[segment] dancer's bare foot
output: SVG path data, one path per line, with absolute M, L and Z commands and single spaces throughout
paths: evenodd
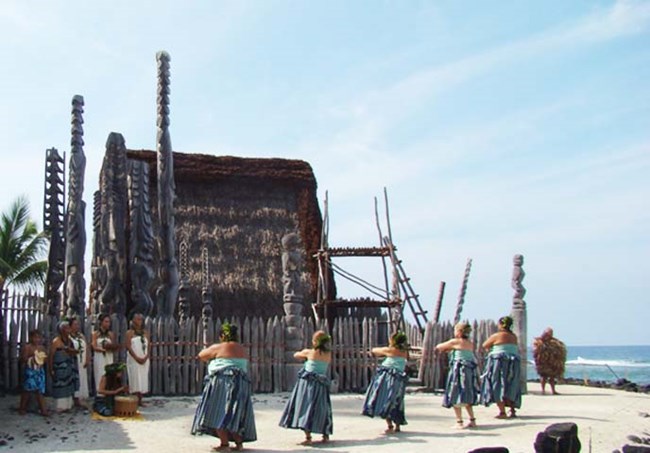
M 244 449 L 243 444 L 244 443 L 238 442 L 237 441 L 234 450 L 237 451 L 242 451 Z
M 212 448 L 212 451 L 230 451 L 230 447 L 229 444 L 222 444 L 218 446 Z
M 477 426 L 475 418 L 470 418 L 468 423 L 465 425 L 464 426 L 465 429 L 475 428 Z
M 400 425 L 396 424 L 394 429 L 394 433 L 395 431 L 396 433 L 401 432 L 401 430 Z
M 309 446 L 313 444 L 312 441 L 312 439 L 310 435 L 306 436 L 305 440 L 297 444 L 300 445 L 305 446 Z
M 464 428 L 463 421 L 462 419 L 458 419 L 457 418 L 456 423 L 453 427 L 453 428 L 458 429 L 462 429 Z
M 506 419 L 508 418 L 506 413 L 505 412 L 501 412 L 496 416 L 494 417 L 497 419 Z
M 329 443 L 330 439 L 329 441 L 329 436 L 327 435 L 323 435 L 322 438 L 322 443 Z

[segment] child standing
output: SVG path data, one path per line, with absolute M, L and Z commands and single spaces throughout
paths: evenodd
M 31 395 L 36 397 L 39 407 L 41 415 L 48 416 L 45 404 L 44 396 L 45 390 L 45 372 L 44 365 L 47 354 L 42 344 L 42 336 L 38 330 L 32 330 L 29 334 L 29 343 L 24 346 L 21 353 L 21 361 L 24 366 L 24 371 L 19 410 L 19 415 L 24 415 Z

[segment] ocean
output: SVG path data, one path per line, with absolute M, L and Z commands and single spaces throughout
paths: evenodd
M 600 381 L 613 382 L 620 378 L 624 378 L 632 382 L 643 385 L 650 385 L 650 346 L 567 346 L 567 359 L 565 373 L 565 378 L 587 379 L 594 381 Z M 533 362 L 532 350 L 528 349 L 528 361 L 533 365 L 528 367 L 528 379 L 538 379 Z

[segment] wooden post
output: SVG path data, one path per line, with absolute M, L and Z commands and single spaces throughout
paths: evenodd
M 265 348 L 264 347 L 265 352 L 266 372 L 264 390 L 266 392 L 271 392 L 273 388 L 273 362 L 272 357 L 273 349 L 272 345 L 274 336 L 273 323 L 272 318 L 269 318 L 266 323 Z
M 435 308 L 434 319 L 433 317 L 434 322 L 438 323 L 440 319 L 441 308 L 445 290 L 446 282 L 442 281 L 441 280 L 438 295 Z
M 203 362 L 197 358 L 198 354 L 204 347 L 204 342 L 208 332 L 212 327 L 212 319 L 203 319 L 199 322 L 197 322 L 196 328 L 195 339 L 196 345 L 194 350 L 194 354 L 196 366 L 193 377 L 195 389 L 192 393 L 197 394 L 201 393 L 203 388 L 203 379 L 205 371 Z
M 380 221 L 379 223 L 378 204 L 377 197 L 374 197 L 375 219 L 378 232 L 379 236 L 379 246 L 383 248 L 383 234 L 381 230 Z M 390 288 L 388 278 L 388 273 L 387 269 L 386 260 L 384 256 L 382 256 L 382 264 L 384 275 L 384 279 L 386 296 L 386 300 L 390 300 Z
M 18 359 L 19 355 L 18 346 L 18 325 L 16 321 L 12 320 L 9 326 L 9 345 L 10 367 L 9 389 L 14 390 L 18 381 Z
M 362 321 L 361 330 L 361 360 L 362 366 L 361 381 L 361 387 L 363 391 L 368 387 L 369 379 L 369 356 L 371 347 L 370 347 L 368 335 L 369 331 L 368 317 L 364 317 Z
M 259 391 L 260 377 L 259 354 L 260 338 L 259 333 L 259 324 L 261 320 L 257 317 L 253 317 L 251 323 L 251 342 L 250 357 L 251 371 L 250 375 L 253 391 L 255 392 Z

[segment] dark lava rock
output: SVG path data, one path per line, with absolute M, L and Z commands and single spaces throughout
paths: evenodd
M 581 449 L 581 444 L 578 437 L 578 428 L 576 423 L 559 423 L 550 425 L 542 432 L 538 433 L 534 443 L 535 453 L 579 453 Z
M 624 445 L 622 448 L 622 453 L 650 453 L 650 447 L 646 446 L 628 445 Z

